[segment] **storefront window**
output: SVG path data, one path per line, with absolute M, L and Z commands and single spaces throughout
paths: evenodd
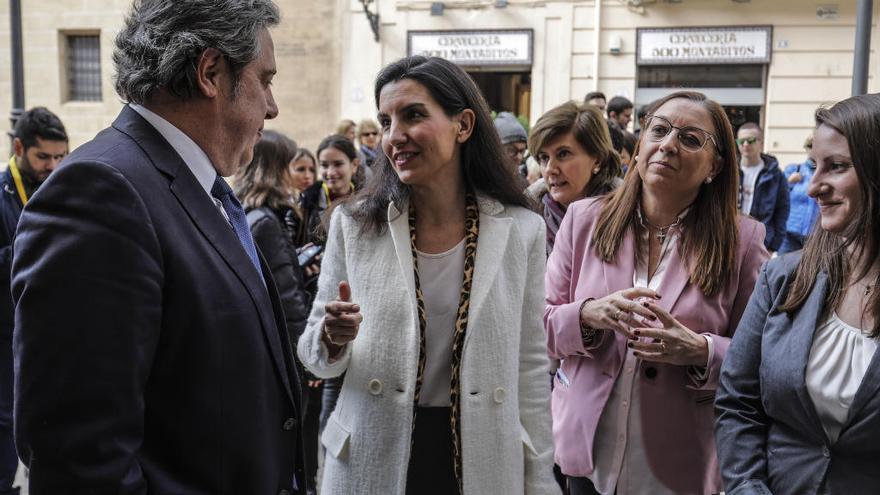
M 638 82 L 640 88 L 679 88 L 683 87 L 702 88 L 763 88 L 763 65 L 757 64 L 753 65 L 672 65 L 638 66 Z

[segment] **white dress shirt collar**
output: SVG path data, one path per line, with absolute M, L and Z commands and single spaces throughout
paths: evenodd
M 182 131 L 159 115 L 140 105 L 131 103 L 128 106 L 138 113 L 153 126 L 182 158 L 206 193 L 211 197 L 211 190 L 218 174 L 211 161 L 201 147 Z

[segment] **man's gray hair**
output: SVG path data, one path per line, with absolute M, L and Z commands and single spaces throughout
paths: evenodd
M 156 90 L 163 89 L 178 97 L 189 98 L 196 92 L 196 71 L 199 58 L 205 49 L 214 48 L 223 54 L 230 66 L 233 77 L 233 88 L 237 88 L 243 67 L 258 57 L 260 53 L 259 35 L 263 29 L 277 25 L 281 19 L 278 9 L 273 0 L 135 0 L 123 28 L 116 37 L 113 57 L 116 73 L 115 85 L 117 93 L 127 102 L 143 104 L 151 98 Z

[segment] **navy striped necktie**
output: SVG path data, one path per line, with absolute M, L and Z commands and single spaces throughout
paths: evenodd
M 261 279 L 263 279 L 263 276 L 256 249 L 247 221 L 245 212 L 240 203 L 233 193 L 230 187 L 222 177 L 218 175 L 215 180 L 211 190 L 211 195 L 220 201 L 228 217 L 230 223 L 242 246 L 248 256 L 252 262 Z

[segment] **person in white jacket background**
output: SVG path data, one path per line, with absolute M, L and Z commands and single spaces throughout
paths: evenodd
M 560 493 L 552 477 L 552 443 L 549 407 L 548 360 L 542 326 L 543 299 L 544 237 L 542 218 L 532 212 L 505 164 L 502 148 L 485 102 L 475 84 L 462 69 L 443 59 L 413 56 L 384 67 L 376 79 L 375 93 L 383 147 L 370 185 L 332 214 L 317 297 L 306 329 L 299 342 L 298 353 L 305 366 L 318 377 L 329 378 L 346 373 L 339 401 L 321 436 L 326 453 L 321 487 L 324 494 L 425 494 L 500 495 Z

